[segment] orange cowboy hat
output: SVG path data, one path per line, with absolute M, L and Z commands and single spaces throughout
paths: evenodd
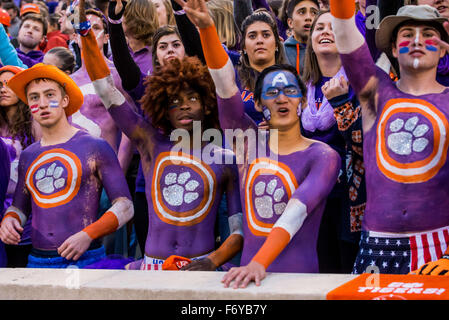
M 17 95 L 19 99 L 28 104 L 25 88 L 32 80 L 39 79 L 50 79 L 60 84 L 65 90 L 69 98 L 69 105 L 64 109 L 67 117 L 79 110 L 83 103 L 83 95 L 80 89 L 72 79 L 65 73 L 53 65 L 46 65 L 42 63 L 38 63 L 32 67 L 18 73 L 9 80 L 7 85 Z

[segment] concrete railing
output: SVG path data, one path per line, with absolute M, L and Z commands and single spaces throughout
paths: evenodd
M 224 272 L 191 272 L 169 271 L 141 271 L 107 270 L 57 269 L 23 269 L 19 268 L 9 269 L 0 269 L 0 299 L 25 300 L 89 300 L 93 299 L 110 300 L 140 300 L 144 299 L 179 300 L 324 300 L 328 292 L 355 278 L 355 275 L 317 274 L 269 273 L 258 288 L 253 282 L 245 289 L 224 288 L 221 282 Z

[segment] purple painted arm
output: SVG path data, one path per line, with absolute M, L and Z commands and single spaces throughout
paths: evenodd
M 328 146 L 323 144 L 320 146 L 316 144 L 309 146 L 309 148 L 314 148 L 313 153 L 311 153 L 309 173 L 292 195 L 292 198 L 297 199 L 307 207 L 307 213 L 310 214 L 319 205 L 325 200 L 334 186 L 337 180 L 341 165 L 341 160 L 339 154 Z
M 145 150 L 152 150 L 158 135 L 160 135 L 154 127 L 146 120 L 132 109 L 126 101 L 119 106 L 112 106 L 108 110 L 117 125 L 140 151 Z
M 99 154 L 100 155 L 97 164 L 97 169 L 104 188 L 112 204 L 117 198 L 125 197 L 131 200 L 131 196 L 129 190 L 126 180 L 116 155 L 112 149 L 107 142 L 103 141 L 99 146 L 100 151 Z

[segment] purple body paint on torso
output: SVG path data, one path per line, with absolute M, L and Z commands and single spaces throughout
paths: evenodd
M 240 265 L 247 265 L 265 241 L 272 227 L 283 212 L 290 198 L 298 199 L 307 206 L 307 217 L 302 227 L 293 237 L 289 244 L 268 268 L 268 272 L 297 272 L 314 273 L 318 272 L 318 259 L 316 249 L 316 243 L 321 219 L 325 204 L 325 199 L 335 183 L 340 166 L 340 158 L 337 153 L 325 144 L 317 141 L 304 150 L 287 155 L 278 155 L 270 152 L 269 147 L 260 138 L 258 146 L 246 144 L 242 162 L 238 162 L 238 166 L 241 202 L 244 210 L 244 246 Z M 244 112 L 244 108 L 239 93 L 228 99 L 218 99 L 218 104 L 220 111 L 220 123 L 223 129 L 257 129 L 255 124 Z M 256 147 L 258 153 L 251 155 Z M 239 161 L 239 154 L 235 155 Z
M 95 94 L 95 90 L 87 73 L 86 69 L 83 67 L 71 75 L 71 77 L 80 88 L 84 97 L 84 102 L 80 110 L 69 117 L 69 121 L 73 126 L 86 131 L 94 137 L 100 137 L 107 141 L 117 154 L 121 139 L 121 132 L 105 108 L 100 98 Z M 131 100 L 121 86 L 121 80 L 112 62 L 108 60 L 106 60 L 116 87 L 124 94 L 130 104 L 134 106 Z
M 17 207 L 26 215 L 33 212 L 32 227 L 32 241 L 33 247 L 45 250 L 55 250 L 70 236 L 80 231 L 93 222 L 97 220 L 98 206 L 101 190 L 103 186 L 112 202 L 119 197 L 130 197 L 128 188 L 119 164 L 114 152 L 104 140 L 95 138 L 81 130 L 65 143 L 42 147 L 40 142 L 36 142 L 23 151 L 19 163 L 19 177 L 16 191 L 14 195 L 13 206 Z
M 449 176 L 449 165 L 447 160 L 448 140 L 449 88 L 440 94 L 430 94 L 419 96 L 413 96 L 400 91 L 386 73 L 375 67 L 365 45 L 350 54 L 342 55 L 342 61 L 351 83 L 357 93 L 365 86 L 370 77 L 376 77 L 378 81 L 372 89 L 377 94 L 377 116 L 374 124 L 367 132 L 364 127 L 364 142 L 363 146 L 366 174 L 367 204 L 363 222 L 363 229 L 384 232 L 417 232 L 435 229 L 449 225 L 449 215 L 447 209 L 449 202 L 447 183 Z M 374 108 L 373 103 L 365 103 Z
M 126 102 L 121 106 L 111 108 L 110 113 L 120 127 L 136 145 L 141 157 L 142 171 L 145 178 L 145 191 L 148 202 L 149 228 L 145 248 L 145 255 L 165 259 L 171 255 L 178 255 L 188 257 L 196 257 L 210 252 L 215 249 L 215 238 L 214 227 L 216 222 L 219 205 L 228 179 L 237 175 L 235 165 L 225 164 L 224 156 L 230 156 L 232 161 L 232 153 L 220 147 L 210 144 L 194 151 L 190 154 L 184 153 L 170 152 L 176 148 L 168 136 L 162 134 L 157 130 L 143 117 L 132 111 Z M 237 180 L 235 179 L 233 190 L 227 189 L 228 215 L 233 215 L 241 212 Z M 201 156 L 203 150 L 210 150 L 204 153 L 222 159 L 222 164 L 212 163 Z

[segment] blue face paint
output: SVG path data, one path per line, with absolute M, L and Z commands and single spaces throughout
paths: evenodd
M 286 71 L 276 71 L 272 72 L 265 76 L 263 83 L 262 90 L 262 98 L 266 100 L 274 99 L 279 96 L 282 92 L 285 96 L 293 98 L 298 98 L 302 97 L 302 96 L 298 81 L 295 76 L 291 73 Z

